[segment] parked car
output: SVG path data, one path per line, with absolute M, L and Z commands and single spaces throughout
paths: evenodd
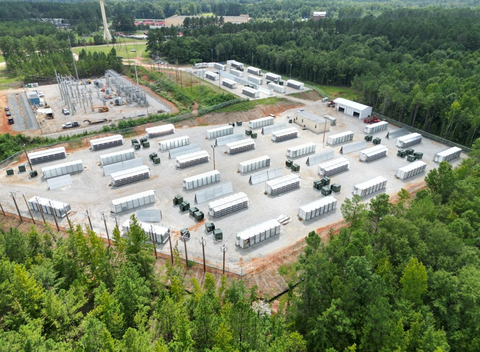
M 7 117 L 11 116 L 11 112 L 10 111 L 6 111 L 6 115 Z
M 78 127 L 81 125 L 77 122 L 67 122 L 67 123 L 62 125 L 63 130 L 64 129 L 67 129 L 77 127 Z
M 63 107 L 62 112 L 64 115 L 70 115 L 70 111 L 68 109 L 64 108 Z
M 10 117 L 9 119 L 8 117 L 8 124 L 10 125 L 14 124 L 14 119 Z
M 4 107 L 5 111 L 9 111 L 9 107 L 5 107 L 5 109 Z

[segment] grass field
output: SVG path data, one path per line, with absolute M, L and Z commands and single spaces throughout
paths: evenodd
M 238 112 L 247 111 L 254 108 L 255 106 L 260 105 L 273 105 L 280 101 L 284 101 L 287 99 L 283 98 L 272 97 L 270 98 L 262 99 L 250 101 L 243 102 L 233 105 L 226 107 L 216 111 L 217 112 Z
M 102 52 L 106 54 L 110 52 L 113 47 L 116 49 L 118 56 L 123 56 L 124 60 L 137 58 L 148 57 L 148 54 L 146 54 L 146 43 L 131 42 L 126 44 L 122 42 L 120 45 L 120 43 L 107 45 L 89 46 L 83 47 L 77 47 L 73 48 L 74 53 L 78 54 L 83 48 L 88 52 Z M 137 50 L 133 53 L 132 50 Z
M 19 80 L 19 78 L 15 76 L 8 75 L 6 71 L 6 67 L 4 66 L 0 66 L 0 89 L 5 89 L 9 83 L 16 82 L 20 81 Z
M 316 85 L 318 88 L 327 94 L 327 96 L 333 99 L 340 97 L 351 100 L 356 100 L 357 98 L 357 91 L 356 91 L 352 88 L 348 87 L 332 86 L 320 85 Z

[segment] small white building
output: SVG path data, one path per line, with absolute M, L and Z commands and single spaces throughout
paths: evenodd
M 355 117 L 362 119 L 366 118 L 372 114 L 372 107 L 368 106 L 352 101 L 342 98 L 338 98 L 334 100 L 336 110 L 344 113 L 347 115 Z
M 325 118 L 309 112 L 307 111 L 295 111 L 293 122 L 315 133 L 321 133 L 330 131 L 330 124 Z

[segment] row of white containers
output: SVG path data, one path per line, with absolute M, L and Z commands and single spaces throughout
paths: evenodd
M 134 209 L 146 205 L 152 204 L 156 202 L 155 196 L 155 192 L 152 190 L 147 191 L 120 198 L 112 200 L 111 207 L 111 211 L 114 213 L 118 213 L 129 210 Z
M 237 82 L 227 79 L 223 79 L 221 84 L 224 86 L 225 86 L 231 89 L 236 89 L 237 87 Z
M 124 141 L 123 136 L 118 134 L 118 135 L 109 136 L 107 137 L 90 140 L 90 145 L 93 151 L 94 150 L 100 150 L 118 146 L 123 145 Z
M 298 217 L 302 220 L 309 220 L 336 209 L 337 201 L 334 197 L 328 196 L 313 202 L 304 205 L 299 208 Z
M 234 76 L 238 77 L 242 77 L 244 76 L 244 72 L 240 71 L 236 69 L 230 69 L 230 74 L 232 74 Z
M 321 163 L 318 167 L 318 174 L 322 176 L 328 176 L 328 177 L 339 173 L 344 171 L 348 171 L 349 170 L 350 162 L 346 159 L 342 157 L 338 158 Z
M 163 151 L 188 145 L 190 144 L 190 138 L 187 136 L 183 136 L 181 137 L 175 138 L 162 141 L 159 142 L 159 149 Z
M 268 82 L 268 89 L 272 90 L 278 93 L 286 93 L 286 88 L 285 86 L 270 82 L 269 84 Z
M 216 128 L 207 130 L 207 138 L 210 139 L 219 137 L 227 135 L 233 134 L 234 129 L 233 126 L 229 125 L 225 125 L 227 126 L 223 126 Z
M 258 75 L 256 76 L 261 76 L 262 74 L 262 70 L 258 68 L 250 66 L 248 67 L 247 68 L 247 72 L 253 74 Z
M 354 186 L 353 194 L 358 195 L 362 197 L 386 188 L 387 180 L 387 179 L 381 176 L 380 176 L 371 180 L 355 185 Z
M 51 166 L 42 168 L 43 177 L 46 179 L 50 178 L 64 175 L 83 171 L 83 165 L 82 160 L 74 161 L 56 165 Z
M 333 135 L 327 137 L 327 144 L 331 146 L 341 143 L 347 142 L 353 140 L 354 134 L 352 131 L 347 131 Z
M 242 140 L 226 144 L 228 154 L 235 154 L 246 151 L 255 149 L 256 144 L 254 140 L 252 139 L 244 139 Z
M 294 147 L 288 148 L 287 151 L 287 157 L 293 158 L 302 156 L 307 154 L 314 153 L 315 153 L 316 149 L 316 144 L 314 143 L 307 143 Z
M 121 162 L 135 158 L 135 154 L 134 150 L 130 148 L 126 150 L 102 155 L 101 154 L 100 159 L 102 166 L 104 166 Z
M 214 66 L 213 64 L 214 69 L 222 71 L 226 71 L 227 67 L 227 66 L 220 63 L 214 63 Z
M 239 163 L 238 170 L 241 173 L 249 172 L 266 167 L 270 166 L 270 157 L 268 156 L 263 156 L 261 157 L 249 160 L 242 162 Z
M 168 240 L 169 236 L 168 228 L 148 223 L 143 223 L 145 222 L 138 221 L 138 223 L 148 236 L 152 240 L 157 243 L 164 243 Z M 130 228 L 131 224 L 131 220 L 127 219 L 122 225 L 123 235 L 125 236 Z
M 205 77 L 209 79 L 214 81 L 218 81 L 219 77 L 219 75 L 213 72 L 208 71 L 205 73 Z
M 287 192 L 294 189 L 300 188 L 300 177 L 294 174 L 290 174 L 271 180 L 265 182 L 265 192 L 269 195 L 275 196 L 276 195 Z
M 260 224 L 253 226 L 242 231 L 237 233 L 236 238 L 236 245 L 242 248 L 247 248 L 255 244 L 257 244 L 275 235 L 279 235 L 281 230 L 281 226 L 279 222 L 275 219 L 271 219 Z
M 188 190 L 190 190 L 220 181 L 220 173 L 217 169 L 212 171 L 193 176 L 184 179 L 183 182 L 183 187 Z
M 55 160 L 63 159 L 67 157 L 66 151 L 64 147 L 56 147 L 58 148 L 53 148 L 36 152 L 28 153 L 28 158 L 32 164 L 37 164 L 45 162 L 47 162 Z
M 369 125 L 365 126 L 364 131 L 364 133 L 371 134 L 373 134 L 382 131 L 387 130 L 388 126 L 388 122 L 384 121 L 382 121 Z
M 176 167 L 179 168 L 184 168 L 195 165 L 208 162 L 209 160 L 209 155 L 207 151 L 203 150 L 198 152 L 182 155 L 176 158 Z
M 145 165 L 140 166 L 132 168 L 113 173 L 110 175 L 111 179 L 112 186 L 117 187 L 127 184 L 146 179 L 151 177 L 150 168 Z
M 30 210 L 42 212 L 42 213 L 51 215 L 55 214 L 55 216 L 61 217 L 65 217 L 71 210 L 70 204 L 41 197 L 32 197 L 27 201 Z
M 444 161 L 447 162 L 454 159 L 459 157 L 462 151 L 462 149 L 458 147 L 452 147 L 448 149 L 440 152 L 436 154 L 434 158 L 434 162 L 439 163 Z
M 368 162 L 373 161 L 386 156 L 387 154 L 388 148 L 382 145 L 377 145 L 370 148 L 365 149 L 361 151 L 360 152 L 360 161 L 363 162 Z
M 168 125 L 164 125 L 147 128 L 145 130 L 146 133 L 148 138 L 153 138 L 161 136 L 175 133 L 175 128 L 173 124 L 166 124 Z
M 272 132 L 272 135 L 271 140 L 275 142 L 279 142 L 290 139 L 297 138 L 298 138 L 298 130 L 294 128 L 288 128 L 284 129 Z
M 419 160 L 398 169 L 397 170 L 395 176 L 398 178 L 403 180 L 414 176 L 424 172 L 427 164 L 424 162 Z
M 250 82 L 254 83 L 258 85 L 262 85 L 263 83 L 263 79 L 261 77 L 251 76 L 253 75 L 248 75 L 247 80 Z
M 209 203 L 209 215 L 216 218 L 247 208 L 249 205 L 249 201 L 247 196 L 244 192 L 240 192 L 227 197 L 226 197 L 213 201 Z
M 407 135 L 399 137 L 398 136 L 396 143 L 396 147 L 402 148 L 406 148 L 416 144 L 421 143 L 422 139 L 422 135 L 418 133 L 412 133 Z
M 249 128 L 252 129 L 261 128 L 265 126 L 273 125 L 274 123 L 274 118 L 270 116 L 269 117 L 265 117 L 249 121 Z

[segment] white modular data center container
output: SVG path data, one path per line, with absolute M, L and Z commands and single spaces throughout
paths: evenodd
M 111 181 L 113 187 L 117 187 L 142 180 L 150 178 L 151 176 L 149 167 L 145 165 L 140 166 L 132 168 L 113 173 L 110 175 Z
M 219 75 L 215 73 L 210 71 L 206 71 L 205 76 L 207 78 L 213 81 L 218 81 L 219 79 Z
M 299 90 L 303 90 L 304 88 L 304 83 L 293 80 L 287 80 L 286 84 L 288 85 L 286 86 Z
M 235 60 L 227 60 L 227 64 L 230 65 L 232 66 L 230 67 L 236 68 L 242 70 L 244 69 L 244 64 L 239 62 Z
M 448 149 L 447 149 L 436 154 L 434 158 L 434 162 L 439 163 L 444 161 L 447 162 L 455 159 L 459 157 L 462 151 L 462 149 L 458 147 L 453 147 Z
M 281 130 L 273 131 L 272 134 L 271 140 L 274 142 L 280 142 L 291 139 L 300 137 L 298 135 L 298 130 L 295 128 L 287 128 Z
M 224 78 L 221 83 L 222 85 L 227 87 L 231 89 L 236 89 L 237 87 L 237 82 Z
M 60 176 L 64 175 L 83 171 L 83 165 L 82 160 L 78 160 L 42 168 L 43 177 L 46 179 Z
M 382 131 L 387 130 L 388 126 L 388 122 L 384 121 L 380 121 L 380 122 L 375 123 L 364 127 L 364 133 L 369 134 L 373 134 Z
M 175 133 L 175 128 L 173 124 L 166 124 L 168 125 L 164 125 L 147 128 L 145 130 L 146 133 L 148 138 L 153 138 Z
M 248 74 L 247 79 L 248 81 L 258 85 L 262 85 L 263 83 L 263 78 L 255 76 L 249 75 Z
M 184 179 L 183 182 L 183 187 L 188 190 L 196 189 L 196 188 L 215 183 L 220 181 L 220 173 L 217 169 L 212 171 L 193 176 Z
M 28 153 L 28 158 L 33 165 L 37 164 L 66 158 L 67 156 L 66 151 L 64 147 L 56 147 L 58 148 L 54 148 L 40 151 L 36 152 Z
M 252 129 L 260 128 L 274 124 L 274 118 L 270 116 L 271 117 L 265 117 L 249 121 L 249 128 Z
M 242 94 L 246 95 L 252 98 L 259 98 L 259 91 L 249 87 L 243 87 L 242 90 Z
M 207 138 L 210 139 L 228 135 L 233 134 L 234 130 L 233 126 L 229 125 L 225 125 L 227 126 L 223 126 L 216 128 L 207 130 Z
M 314 143 L 307 143 L 297 146 L 288 148 L 286 156 L 290 158 L 294 158 L 306 155 L 308 154 L 315 153 L 316 149 L 316 144 Z
M 355 134 L 351 131 L 347 131 L 333 135 L 327 137 L 327 144 L 331 146 L 346 142 L 352 141 Z
M 280 85 L 275 83 L 270 83 L 272 82 L 268 83 L 268 89 L 273 90 L 275 92 L 284 94 L 285 92 L 286 94 L 286 87 L 284 85 Z
M 350 162 L 346 159 L 341 157 L 339 158 L 338 158 L 321 163 L 318 167 L 318 174 L 321 176 L 325 176 L 329 177 L 344 171 L 348 171 L 349 170 Z
M 268 81 L 272 81 L 277 83 L 281 81 L 281 76 L 270 72 L 269 72 L 265 74 L 265 79 Z
M 252 139 L 244 139 L 242 140 L 226 144 L 227 149 L 227 153 L 231 155 L 251 150 L 254 150 L 256 145 L 255 141 Z
M 221 71 L 226 71 L 227 67 L 228 66 L 218 63 L 214 63 L 214 66 L 213 64 L 214 69 Z
M 323 214 L 327 213 L 336 209 L 337 201 L 334 197 L 328 196 L 323 198 L 299 207 L 298 217 L 302 220 L 310 220 Z
M 159 142 L 159 149 L 163 151 L 164 151 L 180 147 L 186 146 L 190 144 L 190 138 L 187 136 L 183 136 L 181 137 L 175 138 L 162 141 Z
M 258 76 L 262 76 L 262 70 L 258 68 L 250 66 L 246 68 L 247 72 Z
M 122 135 L 116 134 L 118 135 L 109 136 L 107 137 L 90 140 L 90 145 L 92 149 L 92 150 L 96 151 L 123 145 L 124 141 Z
M 395 176 L 398 178 L 403 180 L 412 177 L 421 173 L 425 172 L 426 166 L 428 165 L 424 162 L 422 161 L 417 161 L 405 166 L 398 169 L 397 170 Z
M 120 198 L 112 200 L 111 207 L 111 211 L 114 213 L 119 213 L 125 211 L 130 210 L 146 205 L 152 204 L 156 202 L 155 196 L 155 192 L 152 190 L 147 191 Z
M 244 72 L 242 71 L 240 71 L 236 69 L 230 69 L 230 74 L 234 76 L 242 78 L 244 76 Z
M 418 133 L 412 133 L 404 136 L 398 137 L 396 143 L 396 147 L 403 148 L 407 148 L 411 146 L 422 142 L 422 135 Z
M 380 176 L 371 180 L 360 183 L 354 186 L 353 194 L 356 195 L 363 197 L 378 191 L 386 189 L 387 179 L 381 176 Z
M 240 173 L 244 173 L 254 171 L 265 167 L 269 167 L 270 165 L 270 157 L 268 156 L 263 156 L 261 157 L 249 160 L 242 162 L 239 163 L 238 170 Z
M 221 217 L 249 207 L 249 201 L 247 196 L 244 192 L 240 192 L 235 194 L 213 201 L 209 203 L 209 215 L 215 218 Z
M 143 229 L 150 239 L 150 241 L 163 244 L 168 241 L 169 233 L 168 228 L 140 221 L 138 223 L 142 229 Z M 123 235 L 124 237 L 130 228 L 132 220 L 128 219 L 122 224 Z
M 33 197 L 28 200 L 28 205 L 31 210 L 41 212 L 45 214 L 54 215 L 58 217 L 64 217 L 71 211 L 71 207 L 69 203 L 58 201 L 52 200 L 47 198 L 39 197 Z
M 134 149 L 127 149 L 127 150 L 106 154 L 100 156 L 100 160 L 103 167 L 104 166 L 121 162 L 128 160 L 134 159 L 135 158 L 135 154 Z
M 236 238 L 236 245 L 242 248 L 247 248 L 253 245 L 264 241 L 275 235 L 279 235 L 281 231 L 281 225 L 276 219 L 272 219 L 259 224 L 253 226 L 237 233 Z
M 198 152 L 182 155 L 176 158 L 176 167 L 179 168 L 184 168 L 208 162 L 209 160 L 209 155 L 207 151 L 203 150 Z
M 275 196 L 287 192 L 291 190 L 300 188 L 300 176 L 293 174 L 289 174 L 284 176 L 277 178 L 265 182 L 265 191 L 268 195 Z
M 376 160 L 387 156 L 388 148 L 385 146 L 381 145 L 377 145 L 360 151 L 360 157 L 359 157 L 361 162 L 368 162 Z

